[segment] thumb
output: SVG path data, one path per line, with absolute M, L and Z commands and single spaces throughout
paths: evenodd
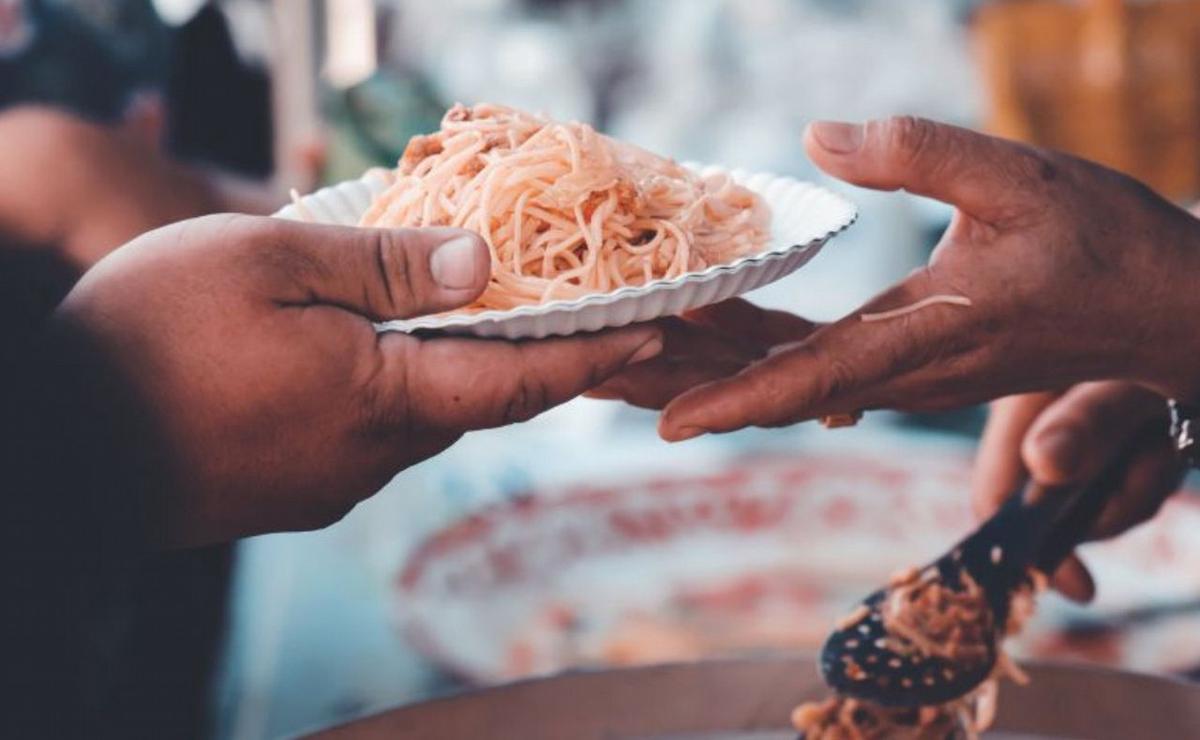
M 1052 164 L 1034 148 L 960 128 L 915 117 L 895 117 L 861 124 L 834 122 L 813 122 L 805 131 L 805 146 L 812 160 L 829 174 L 856 185 L 881 190 L 902 189 L 954 205 L 970 215 L 986 220 L 1003 214 L 1028 197 L 1029 187 L 1054 177 Z
M 449 228 L 405 229 L 382 229 L 317 225 L 273 219 L 261 219 L 270 222 L 268 244 L 256 239 L 255 251 L 268 274 L 278 302 L 296 305 L 334 305 L 376 320 L 399 319 L 450 310 L 469 304 L 484 291 L 490 276 L 490 252 L 481 237 L 465 230 Z

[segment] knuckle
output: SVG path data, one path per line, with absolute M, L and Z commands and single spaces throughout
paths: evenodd
M 885 120 L 882 125 L 884 143 L 896 159 L 898 165 L 907 166 L 920 159 L 929 151 L 937 133 L 936 124 L 926 119 L 914 116 L 896 116 Z
M 1153 392 L 1131 383 L 1115 381 L 1084 385 L 1085 392 L 1073 410 L 1078 416 L 1081 424 L 1089 427 L 1116 426 L 1136 426 L 1146 419 L 1158 415 L 1162 410 L 1162 402 Z
M 319 284 L 330 278 L 330 269 L 320 257 L 302 243 L 296 243 L 285 224 L 270 223 L 271 219 L 263 219 L 247 216 L 230 214 L 204 217 L 211 220 L 214 228 L 212 241 L 239 252 L 248 263 L 259 266 L 266 275 L 297 285 Z
M 414 386 L 414 373 L 420 358 L 415 357 L 413 344 L 404 342 L 396 355 L 387 355 L 390 359 L 377 356 L 357 383 L 355 431 L 361 439 L 370 443 L 386 443 L 407 432 L 414 422 L 411 403 L 414 392 L 420 392 Z
M 379 384 L 371 383 L 364 387 L 358 397 L 359 414 L 356 431 L 360 438 L 369 442 L 382 441 L 394 437 L 398 428 L 404 423 L 406 415 L 389 401 L 392 394 L 386 394 L 389 398 L 385 399 Z
M 1027 465 L 1035 478 L 1049 482 L 1068 480 L 1075 474 L 1080 462 L 1078 458 L 1079 451 L 1086 448 L 1083 439 L 1087 432 L 1074 424 L 1057 424 L 1040 430 L 1027 440 L 1024 445 L 1023 456 Z
M 504 404 L 502 414 L 502 421 L 505 425 L 527 421 L 545 409 L 548 404 L 550 395 L 549 390 L 544 381 L 529 377 L 523 377 L 516 383 Z
M 399 311 L 405 302 L 405 297 L 417 296 L 416 277 L 412 257 L 414 250 L 408 248 L 406 233 L 401 230 L 373 230 L 371 244 L 375 268 L 378 273 L 378 283 L 382 288 L 383 308 L 392 313 Z
M 1048 187 L 1062 178 L 1062 160 L 1055 153 L 1028 146 L 1020 146 L 1015 149 L 1011 165 L 1012 172 L 1021 185 L 1027 186 L 1039 186 Z
M 832 399 L 849 392 L 855 388 L 857 380 L 857 373 L 851 364 L 842 357 L 828 352 L 818 347 L 814 347 L 807 350 L 813 354 L 819 366 L 825 369 L 820 375 L 815 397 L 810 401 L 815 402 Z

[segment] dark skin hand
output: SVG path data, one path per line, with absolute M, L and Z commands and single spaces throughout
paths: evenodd
M 1164 400 L 1145 388 L 1129 382 L 1102 381 L 1079 384 L 1061 393 L 1050 392 L 1008 397 L 993 403 L 977 456 L 972 483 L 972 507 L 979 518 L 990 516 L 1028 477 L 1048 486 L 1088 482 L 1118 455 L 1131 455 L 1115 482 L 1115 492 L 1098 518 L 1088 539 L 1096 540 L 1112 538 L 1154 517 L 1168 497 L 1178 491 L 1186 469 L 1177 457 L 1165 432 L 1166 420 Z M 1093 579 L 1078 557 L 1071 557 L 1053 577 L 1054 588 L 1077 601 L 1089 601 L 1096 591 Z
M 900 118 L 860 125 L 816 124 L 805 135 L 809 154 L 826 172 L 861 186 L 887 190 L 903 189 L 955 205 L 955 216 L 928 264 L 838 322 L 815 326 L 794 317 L 789 330 L 767 336 L 753 351 L 717 362 L 710 351 L 673 351 L 670 333 L 663 359 L 629 370 L 600 389 L 598 394 L 664 410 L 659 429 L 664 439 L 677 440 L 749 426 L 775 426 L 876 408 L 926 411 L 957 407 L 1013 394 L 1032 393 L 997 402 L 980 450 L 973 496 L 976 513 L 986 516 L 1029 475 L 1043 484 L 1087 481 L 1114 456 L 1134 451 L 1117 491 L 1091 535 L 1110 537 L 1149 518 L 1177 487 L 1182 472 L 1165 439 L 1163 397 L 1194 398 L 1200 393 L 1200 338 L 1192 319 L 1200 308 L 1193 277 L 1200 274 L 1200 222 L 1130 178 L 1081 160 L 918 119 Z M 744 336 L 765 319 L 745 303 L 707 308 L 705 320 L 687 329 L 711 339 Z M 971 306 L 936 305 L 891 321 L 864 322 L 861 315 L 906 306 L 932 295 L 966 296 Z M 1094 586 L 1081 563 L 1073 558 L 1056 574 L 1055 584 L 1074 598 L 1089 599 Z
M 810 128 L 806 141 L 811 158 L 825 170 L 854 184 L 880 189 L 904 189 L 954 204 L 958 211 L 928 264 L 851 314 L 732 376 L 696 387 L 675 398 L 665 409 L 659 431 L 671 441 L 753 425 L 776 425 L 875 408 L 923 411 L 957 407 L 1015 393 L 1049 389 L 1096 379 L 1121 379 L 1139 383 L 1166 395 L 1191 398 L 1200 379 L 1200 335 L 1187 319 L 1200 311 L 1192 277 L 1200 273 L 1200 222 L 1130 178 L 1081 160 L 918 119 L 901 118 L 864 125 L 820 124 Z M 865 323 L 860 314 L 897 308 L 934 295 L 966 296 L 972 306 L 936 305 L 897 319 Z
M 720 303 L 690 311 L 681 318 L 670 318 L 660 322 L 664 341 L 663 351 L 659 357 L 630 367 L 586 395 L 594 398 L 619 399 L 636 406 L 659 410 L 683 392 L 706 383 L 733 375 L 765 357 L 774 349 L 802 339 L 814 330 L 815 324 L 787 312 L 764 310 L 742 299 L 731 299 Z
M 1047 486 L 1088 482 L 1116 455 L 1132 454 L 1111 500 L 1098 519 L 1088 540 L 1110 539 L 1152 518 L 1171 495 L 1178 491 L 1185 471 L 1165 433 L 1165 406 L 1162 397 L 1134 383 L 1115 381 L 1082 383 L 1064 392 L 1035 393 L 1003 398 L 993 403 L 972 472 L 971 508 L 981 522 L 996 511 L 1010 495 L 1031 478 Z M 630 367 L 587 395 L 597 398 L 619 399 L 640 407 L 660 410 L 684 390 L 735 374 L 774 351 L 810 335 L 816 325 L 783 311 L 766 311 L 738 298 L 663 322 L 664 348 L 660 357 Z M 1072 555 L 1052 577 L 1052 586 L 1077 602 L 1093 599 L 1096 584 L 1080 558 Z
M 483 291 L 490 271 L 487 248 L 477 236 L 455 229 L 385 230 L 318 226 L 243 216 L 213 216 L 184 222 L 146 234 L 106 257 L 83 277 L 55 314 L 55 327 L 62 343 L 82 339 L 139 395 L 147 438 L 158 441 L 156 490 L 164 492 L 147 526 L 160 545 L 193 545 L 270 531 L 321 527 L 337 520 L 399 471 L 446 448 L 467 431 L 523 421 L 594 386 L 628 364 L 651 357 L 662 347 L 658 329 L 644 326 L 566 338 L 518 342 L 376 333 L 371 322 L 443 311 L 466 305 Z

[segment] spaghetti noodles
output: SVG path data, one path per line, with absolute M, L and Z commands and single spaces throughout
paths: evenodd
M 769 213 L 761 198 L 724 175 L 700 177 L 672 161 L 602 135 L 586 124 L 554 122 L 503 106 L 482 104 L 470 108 L 457 104 L 446 113 L 439 132 L 411 139 L 389 188 L 377 198 L 359 222 L 363 226 L 394 227 L 454 226 L 480 232 L 492 254 L 492 277 L 484 293 L 468 310 L 505 309 L 557 299 L 568 299 L 671 278 L 761 251 L 768 240 Z
M 889 708 L 843 695 L 799 705 L 792 713 L 792 723 L 805 740 L 973 740 L 994 722 L 1000 678 L 1008 678 L 1021 685 L 1029 679 L 997 644 L 997 663 L 988 679 L 967 695 L 945 704 L 912 708 Z M 881 610 L 891 649 L 902 654 L 914 652 L 926 657 L 936 656 L 969 663 L 974 659 L 985 659 L 989 648 L 987 641 L 995 634 L 982 589 L 965 573 L 961 589 L 950 589 L 928 573 L 909 568 L 892 577 L 887 598 Z M 1031 569 L 1029 583 L 1014 593 L 1003 635 L 1017 634 L 1032 614 L 1035 593 L 1045 588 L 1045 576 Z
M 924 309 L 930 306 L 939 304 L 964 306 L 968 307 L 972 305 L 972 301 L 966 296 L 947 294 L 937 294 L 925 298 L 906 306 L 880 312 L 861 314 L 860 320 L 865 322 L 882 321 L 901 317 Z

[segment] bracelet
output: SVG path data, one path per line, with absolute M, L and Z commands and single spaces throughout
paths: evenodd
M 1169 432 L 1175 447 L 1181 458 L 1191 467 L 1200 467 L 1200 449 L 1194 432 L 1200 415 L 1200 408 L 1180 403 L 1172 398 L 1167 401 L 1170 418 Z

